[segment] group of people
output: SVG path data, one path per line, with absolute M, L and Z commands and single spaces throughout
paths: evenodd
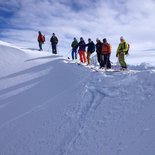
M 55 34 L 56 33 L 53 33 L 50 39 L 51 44 L 52 48 L 52 52 L 53 54 L 57 54 L 57 49 L 58 39 Z M 43 50 L 42 47 L 42 43 L 43 45 L 45 41 L 45 37 L 39 30 L 38 34 L 39 32 L 38 36 L 39 50 L 42 51 Z
M 92 38 L 88 38 L 88 43 L 85 43 L 83 37 L 80 37 L 80 41 L 78 42 L 76 38 L 74 38 L 71 44 L 72 49 L 72 53 L 71 53 L 73 61 L 75 59 L 77 59 L 77 54 L 79 54 L 80 59 L 81 63 L 87 63 L 87 65 L 90 65 L 91 63 L 91 57 L 92 53 L 96 50 L 97 59 L 100 66 L 100 68 L 104 68 L 109 69 L 111 68 L 111 64 L 110 57 L 112 50 L 110 43 L 109 44 L 107 40 L 105 37 L 102 41 L 97 38 L 96 40 L 96 44 L 90 39 Z M 127 67 L 127 65 L 125 61 L 125 56 L 127 52 L 129 47 L 128 48 L 129 44 L 125 41 L 124 37 L 121 36 L 120 38 L 120 42 L 117 49 L 116 54 L 116 58 L 117 56 L 122 69 L 126 69 Z M 55 33 L 53 33 L 51 38 L 50 39 L 51 44 L 52 48 L 52 52 L 53 54 L 57 54 L 57 49 L 58 39 L 55 35 Z M 38 40 L 39 46 L 39 50 L 42 50 L 42 45 L 45 41 L 45 37 L 39 30 Z M 87 47 L 87 51 L 86 49 Z
M 81 36 L 79 43 L 75 37 L 71 45 L 72 49 L 72 60 L 77 59 L 77 53 L 79 53 L 79 55 L 81 63 L 86 63 L 87 61 L 87 65 L 89 65 L 91 64 L 91 60 L 90 58 L 92 53 L 96 50 L 97 59 L 101 69 L 102 68 L 110 69 L 111 67 L 110 54 L 111 56 L 112 49 L 111 45 L 108 42 L 106 38 L 104 38 L 102 42 L 97 38 L 96 40 L 96 44 L 94 44 L 94 43 L 89 37 L 87 45 L 82 37 Z M 117 57 L 118 57 L 119 62 L 121 66 L 121 69 L 126 69 L 127 67 L 127 65 L 125 61 L 125 56 L 128 50 L 128 44 L 122 36 L 120 38 L 120 42 L 117 49 L 116 56 Z M 87 57 L 86 54 L 86 46 L 87 48 Z
M 87 45 L 82 37 L 81 36 L 79 43 L 78 42 L 76 38 L 75 37 L 71 45 L 72 49 L 72 59 L 77 59 L 77 49 L 79 54 L 80 60 L 82 63 L 86 63 L 87 60 L 88 65 L 91 64 L 90 59 L 91 61 L 90 57 L 91 55 L 95 50 L 95 45 L 93 41 L 89 38 L 88 41 Z M 87 48 L 87 59 L 86 61 L 86 56 L 85 52 L 86 50 L 86 46 Z

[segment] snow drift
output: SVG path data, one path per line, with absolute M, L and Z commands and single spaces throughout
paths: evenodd
M 153 56 L 155 56 L 154 52 L 147 53 L 147 59 L 142 53 L 140 60 L 138 54 L 140 51 L 127 58 L 129 64 L 129 69 L 135 70 L 135 72 L 118 72 L 114 73 L 104 72 L 94 72 L 89 69 L 71 62 L 62 57 L 53 55 L 45 51 L 41 52 L 34 50 L 19 48 L 3 42 L 0 42 L 0 131 L 0 154 L 3 155 L 99 155 L 103 154 L 108 155 L 154 155 L 155 151 L 155 113 L 154 111 L 155 107 L 154 103 L 155 99 L 155 70 Z

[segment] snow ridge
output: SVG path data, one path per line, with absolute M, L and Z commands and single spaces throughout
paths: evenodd
M 40 52 L 36 50 L 25 49 L 0 42 L 0 49 L 1 53 L 0 62 L 0 148 L 0 154 L 5 155 L 44 155 L 97 155 L 101 154 L 112 155 L 154 155 L 155 149 L 154 145 L 155 117 L 154 107 L 155 93 L 155 67 L 153 63 L 152 52 L 148 61 L 137 65 L 134 60 L 138 60 L 135 55 L 133 60 L 128 58 L 129 62 L 129 69 L 136 72 L 95 72 L 87 67 L 81 65 L 79 66 L 73 62 L 57 55 L 53 55 L 47 51 Z M 96 62 L 95 57 L 92 61 Z

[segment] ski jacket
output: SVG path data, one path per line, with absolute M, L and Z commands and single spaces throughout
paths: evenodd
M 38 42 L 42 42 L 42 44 L 45 40 L 43 35 L 41 34 L 42 35 L 38 35 Z
M 58 42 L 58 38 L 56 36 L 52 36 L 50 40 L 51 44 L 56 45 Z
M 86 44 L 85 43 L 83 39 L 82 42 L 81 40 L 78 44 L 79 48 L 79 51 L 85 51 Z
M 88 52 L 89 52 L 93 53 L 95 50 L 95 45 L 93 41 L 92 41 L 87 44 L 85 45 L 88 46 L 87 51 Z
M 111 45 L 108 43 L 103 43 L 102 46 L 101 54 L 110 54 L 111 52 Z
M 71 46 L 73 49 L 77 49 L 78 47 L 78 41 L 76 40 L 74 40 L 71 45 Z
M 119 55 L 117 54 L 121 54 L 120 53 L 125 55 L 125 54 L 128 49 L 128 44 L 124 39 L 124 41 L 119 43 L 116 54 L 117 57 Z
M 100 40 L 98 43 L 97 41 L 96 48 L 96 52 L 101 54 L 102 46 L 102 42 Z

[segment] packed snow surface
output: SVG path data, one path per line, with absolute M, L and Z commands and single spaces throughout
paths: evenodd
M 41 52 L 34 49 L 26 49 L 14 46 L 8 43 L 0 41 L 0 155 L 155 155 L 155 51 L 134 51 L 126 58 L 129 68 L 133 72 L 96 72 L 82 65 L 78 65 L 70 60 L 58 55 L 53 55 L 49 52 L 43 51 Z M 117 62 L 116 58 L 112 55 L 112 61 Z

